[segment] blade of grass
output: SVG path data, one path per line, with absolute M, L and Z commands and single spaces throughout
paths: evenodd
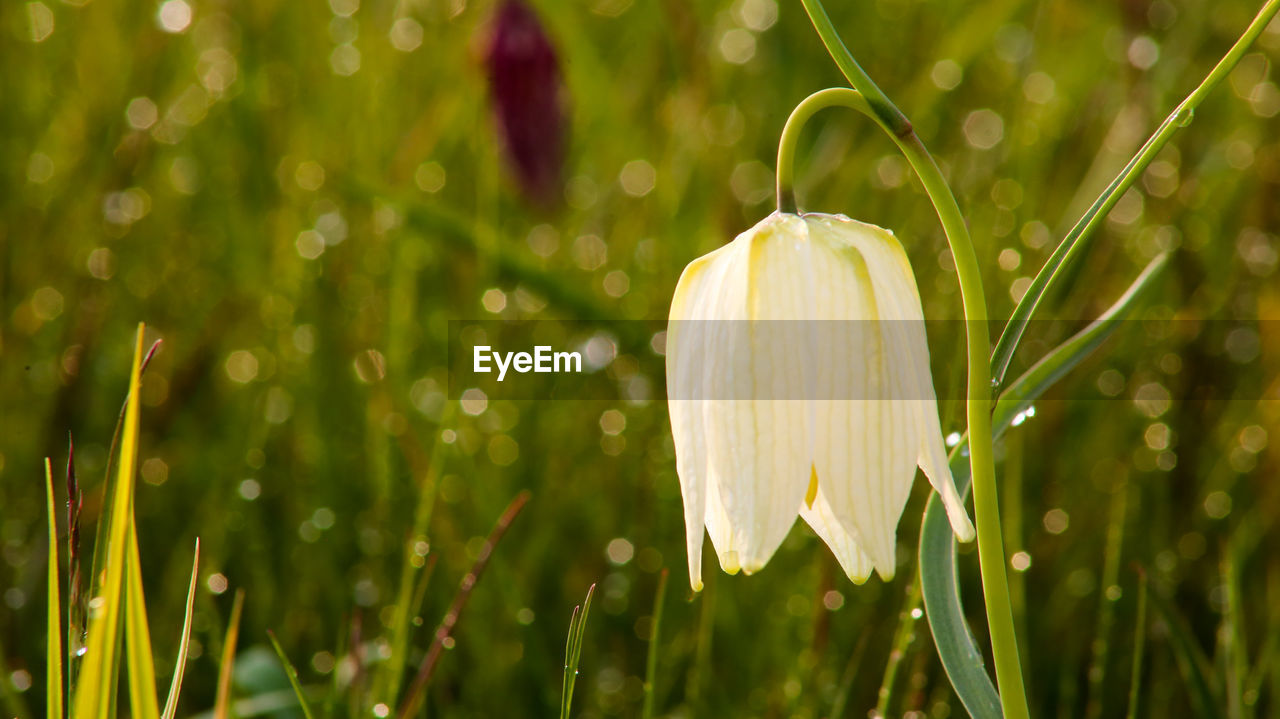
M 191 575 L 185 609 L 183 630 L 175 662 L 175 667 L 162 717 L 162 719 L 175 719 L 179 694 L 187 661 L 191 632 L 199 563 L 200 541 L 197 536 L 195 543 Z
M 153 652 L 147 618 L 134 516 L 131 510 L 128 515 L 126 569 L 124 632 L 129 685 L 131 714 L 137 719 L 159 719 Z
M 1280 0 L 1268 0 L 1244 32 L 1226 54 L 1202 81 L 1169 115 L 1068 233 L 1049 258 L 1015 308 L 992 353 L 992 374 L 995 386 L 1001 386 L 1009 365 L 1030 320 L 1044 298 L 1061 280 L 1068 265 L 1087 249 L 1089 240 L 1104 218 L 1178 130 L 1190 124 L 1195 110 L 1220 81 L 1227 76 L 1280 9 Z
M 1112 627 L 1114 623 L 1116 601 L 1107 595 L 1111 587 L 1117 587 L 1123 546 L 1128 488 L 1127 484 L 1116 488 L 1111 498 L 1111 507 L 1105 543 L 1103 572 L 1098 599 L 1098 622 L 1091 648 L 1090 666 L 1087 673 L 1088 689 L 1086 703 L 1086 719 L 1095 719 L 1103 714 L 1104 693 Z
M 655 706 L 655 690 L 660 630 L 665 596 L 669 574 L 668 569 L 664 567 L 661 572 L 655 598 L 646 664 L 646 673 L 644 687 L 644 701 L 641 715 L 642 719 L 653 719 Z
M 445 449 L 441 431 L 436 431 L 427 471 L 418 488 L 418 497 L 413 526 L 405 545 L 405 557 L 402 564 L 394 616 L 390 630 L 391 655 L 386 663 L 379 668 L 380 673 L 375 683 L 375 697 L 393 707 L 398 700 L 407 661 L 408 642 L 411 632 L 410 619 L 420 606 L 430 572 L 429 568 L 415 579 L 423 565 L 416 560 L 423 560 L 416 549 L 419 542 L 428 543 L 427 534 L 438 491 L 440 473 L 444 465 Z M 438 429 L 450 426 L 457 411 L 458 403 L 453 401 L 445 404 Z
M 893 689 L 900 669 L 915 635 L 915 624 L 919 615 L 919 605 L 921 597 L 919 574 L 915 574 L 907 589 L 890 653 L 887 660 L 880 688 L 877 697 L 877 705 L 874 716 L 885 717 L 889 716 L 889 706 L 893 696 Z
M 1137 719 L 1139 703 L 1141 695 L 1141 679 L 1147 630 L 1146 625 L 1147 598 L 1148 584 L 1145 573 L 1140 573 L 1139 578 L 1136 617 L 1134 627 L 1134 645 L 1128 708 L 1126 715 L 1127 719 Z
M 407 692 L 397 716 L 401 719 L 406 719 L 415 712 L 448 640 L 457 624 L 472 592 L 488 562 L 496 545 L 531 497 L 531 493 L 527 490 L 519 493 L 509 504 L 495 524 L 480 551 L 471 569 L 463 578 L 448 611 L 435 633 L 433 640 L 412 684 Z
M 47 612 L 47 632 L 46 705 L 49 718 L 61 719 L 64 715 L 63 700 L 63 662 L 59 565 L 55 500 L 51 460 L 46 457 L 45 464 L 49 546 L 47 580 L 48 603 Z
M 1269 605 L 1268 629 L 1266 638 L 1246 683 L 1245 696 L 1256 703 L 1261 691 L 1263 683 L 1269 671 L 1274 664 L 1276 655 L 1280 653 L 1280 573 L 1273 566 L 1267 577 L 1267 586 L 1265 591 Z
M 273 632 L 268 629 L 267 634 L 274 650 L 281 662 L 296 697 L 298 705 L 307 719 L 316 719 L 301 687 L 296 669 L 288 658 Z
M 869 633 L 863 632 L 859 638 L 846 664 L 839 686 L 833 699 L 829 716 L 833 719 L 839 719 L 844 716 L 847 703 L 853 684 L 859 673 L 858 670 L 868 642 Z
M 1240 560 L 1233 542 L 1229 539 L 1224 546 L 1221 569 L 1226 598 L 1226 610 L 1223 615 L 1222 639 L 1225 658 L 1225 687 L 1229 719 L 1244 719 L 1252 714 L 1244 699 L 1244 685 L 1248 670 L 1248 657 L 1245 639 L 1247 635 L 1243 625 L 1245 616 L 1242 604 L 1238 565 Z
M 995 411 L 996 415 L 1003 415 L 1003 421 L 1009 422 L 1019 413 L 1023 412 L 1045 391 L 1086 358 L 1116 330 L 1123 319 L 1128 316 L 1141 294 L 1150 287 L 1167 265 L 1170 255 L 1166 253 L 1158 256 L 1149 263 L 1120 298 L 1098 318 L 1037 362 L 1001 394 Z
M 998 694 L 984 666 L 983 653 L 977 646 L 966 620 L 960 596 L 956 563 L 956 543 L 940 499 L 934 494 L 929 500 L 922 525 L 919 554 L 922 596 L 939 657 L 963 705 L 974 719 L 1001 717 Z M 1130 313 L 1143 291 L 1151 286 L 1168 259 L 1168 255 L 1161 255 L 1151 262 L 1128 289 L 1103 315 L 1049 353 L 1007 388 L 996 404 L 992 420 L 993 435 L 998 438 L 1011 424 L 1014 417 L 1023 412 L 1050 386 L 1086 358 L 1119 327 L 1119 322 Z M 967 452 L 967 437 L 963 437 L 948 458 L 959 495 L 967 497 L 971 482 Z
M 587 618 L 596 585 L 593 583 L 589 588 L 582 605 L 574 607 L 571 616 L 566 644 L 566 650 L 559 718 L 569 719 L 574 689 L 576 682 Z
M 1213 683 L 1211 664 L 1204 652 L 1197 642 L 1187 622 L 1171 603 L 1161 593 L 1157 588 L 1149 592 L 1150 603 L 1168 628 L 1167 635 L 1175 661 L 1184 679 L 1195 716 L 1207 719 L 1221 717 L 1221 698 Z
M 118 674 L 121 615 L 127 544 L 132 506 L 132 492 L 137 450 L 140 406 L 139 394 L 144 326 L 140 324 L 137 332 L 121 435 L 120 458 L 116 481 L 106 488 L 111 496 L 111 512 L 106 521 L 107 526 L 102 532 L 106 539 L 100 578 L 95 576 L 96 588 L 89 607 L 87 650 L 75 694 L 74 713 L 76 719 L 100 719 L 111 715 L 114 695 L 114 682 Z
M 103 498 L 96 530 L 89 579 L 91 592 L 96 590 L 100 579 L 99 572 L 105 560 L 104 556 L 107 548 L 107 531 L 109 523 L 103 519 L 111 516 L 113 511 L 112 472 L 113 468 L 119 468 L 112 462 L 120 446 L 120 442 L 130 401 L 134 395 L 132 383 L 119 413 L 108 452 L 103 485 Z M 138 368 L 139 382 L 148 365 L 162 344 L 162 340 L 157 340 L 152 345 Z M 135 363 L 137 359 L 135 350 Z
M 66 481 L 67 497 L 67 549 L 68 553 L 67 570 L 66 644 L 64 648 L 66 660 L 66 705 L 70 706 L 70 688 L 76 680 L 77 654 L 82 645 L 84 621 L 80 547 L 80 517 L 83 496 L 79 489 L 74 462 L 74 439 L 69 431 Z
M 219 672 L 214 713 L 215 719 L 229 719 L 231 682 L 244 598 L 244 589 L 238 589 L 236 593 L 224 640 Z
M 1005 440 L 1004 470 L 1001 477 L 1001 518 L 1004 526 L 1005 548 L 1006 556 L 1011 558 L 1025 550 L 1026 544 L 1024 534 L 1024 487 L 1025 481 L 1024 462 L 1026 438 L 1024 433 L 1016 433 Z M 1014 619 L 1014 624 L 1019 642 L 1019 655 L 1024 675 L 1033 676 L 1030 664 L 1032 655 L 1026 623 L 1026 572 L 1016 570 L 1009 575 L 1010 601 Z

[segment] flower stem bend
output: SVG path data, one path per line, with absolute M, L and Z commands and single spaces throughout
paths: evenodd
M 838 104 L 852 108 L 872 118 L 894 141 L 919 178 L 941 221 L 956 266 L 966 323 L 968 365 L 967 416 L 980 567 L 998 689 L 1005 719 L 1026 719 L 1029 715 L 1012 615 L 995 478 L 990 412 L 992 391 L 989 336 L 984 291 L 977 258 L 963 215 L 940 169 L 904 115 L 860 67 L 838 35 L 820 0 L 801 1 L 833 60 L 854 87 L 821 91 L 802 102 L 793 116 L 797 121 L 794 129 L 789 118 L 779 150 L 778 186 L 780 207 L 792 195 L 791 166 L 798 127 L 820 108 Z
M 874 112 L 862 94 L 847 88 L 829 88 L 811 94 L 796 106 L 788 117 L 780 137 L 778 149 L 776 171 L 777 207 L 780 212 L 798 213 L 794 189 L 794 158 L 796 145 L 801 131 L 810 118 L 821 110 L 831 107 L 848 107 L 876 120 Z

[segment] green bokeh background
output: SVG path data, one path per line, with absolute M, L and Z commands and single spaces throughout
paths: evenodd
M 671 573 L 655 680 L 659 716 L 862 717 L 876 704 L 910 581 L 925 482 L 918 485 L 900 526 L 900 578 L 854 587 L 809 530 L 799 527 L 756 577 L 711 575 L 701 596 L 688 592 L 680 499 L 658 361 L 622 320 L 662 320 L 681 268 L 771 212 L 773 152 L 787 112 L 809 92 L 842 82 L 797 3 L 598 0 L 534 3 L 560 56 L 569 110 L 564 202 L 550 208 L 527 204 L 510 174 L 491 112 L 482 60 L 492 1 L 190 2 L 192 21 L 179 33 L 163 31 L 155 2 L 43 0 L 0 5 L 0 673 L 7 715 L 42 716 L 45 537 L 41 459 L 63 463 L 72 431 L 90 538 L 137 322 L 164 345 L 146 374 L 137 520 L 159 667 L 172 666 L 194 538 L 203 542 L 195 637 L 181 708 L 192 715 L 212 706 L 221 637 L 235 588 L 246 592 L 238 698 L 283 685 L 260 652 L 273 628 L 309 686 L 341 685 L 355 623 L 366 663 L 378 662 L 419 495 L 438 489 L 426 542 L 438 559 L 409 658 L 416 664 L 496 516 L 521 489 L 533 493 L 481 579 L 428 692 L 431 717 L 555 716 L 570 612 L 595 582 L 574 716 L 638 716 L 655 590 L 663 567 Z M 1134 321 L 997 447 L 1008 544 L 1031 560 L 1012 577 L 1034 716 L 1123 716 L 1127 703 L 1140 563 L 1204 649 L 1223 702 L 1247 716 L 1280 712 L 1280 567 L 1277 537 L 1278 332 L 1277 242 L 1280 225 L 1280 24 L 1276 23 L 1121 202 L 1017 359 L 1014 373 L 1111 302 L 1158 251 L 1176 250 L 1171 267 Z M 983 263 L 992 317 L 1004 317 L 1064 231 L 1250 21 L 1252 1 L 1069 2 L 876 0 L 828 8 L 856 56 L 911 118 L 953 183 Z M 607 377 L 630 388 L 638 375 L 652 388 L 631 400 L 490 401 L 452 411 L 445 368 L 449 319 L 595 319 L 625 355 Z M 802 205 L 891 227 L 905 241 L 930 318 L 959 318 L 957 283 L 935 215 L 893 148 L 865 119 L 834 111 L 818 117 L 801 144 L 797 174 Z M 890 715 L 963 716 L 920 620 L 890 689 Z M 1163 618 L 1151 614 L 1139 714 L 1187 716 L 1187 691 Z M 963 376 L 962 336 L 945 328 L 931 337 L 939 394 L 957 397 Z M 962 547 L 963 588 L 977 637 L 985 638 L 975 556 Z M 336 714 L 369 716 L 364 693 L 338 686 Z M 942 402 L 944 432 L 964 429 L 958 402 Z

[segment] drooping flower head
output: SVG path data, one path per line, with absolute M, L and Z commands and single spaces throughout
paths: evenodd
M 550 204 L 557 199 L 560 188 L 566 129 L 563 82 L 556 53 L 535 11 L 520 0 L 506 0 L 498 10 L 493 21 L 485 62 L 495 115 L 512 168 L 526 195 L 542 204 Z
M 791 529 L 797 514 L 827 543 L 852 581 L 864 582 L 874 568 L 886 581 L 894 575 L 896 529 L 919 465 L 943 499 L 954 531 L 965 542 L 975 535 L 950 475 L 937 410 L 920 299 L 903 247 L 889 231 L 838 215 L 774 213 L 728 244 L 690 263 L 680 278 L 671 307 L 666 356 L 669 406 L 685 512 L 691 586 L 700 590 L 703 533 L 709 533 L 725 572 L 754 572 L 765 565 Z

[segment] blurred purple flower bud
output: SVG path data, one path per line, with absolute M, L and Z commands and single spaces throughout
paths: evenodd
M 508 159 L 526 195 L 539 203 L 551 204 L 559 200 L 566 130 L 562 78 L 556 53 L 540 21 L 532 9 L 519 0 L 506 0 L 495 14 L 485 60 L 494 112 L 506 147 Z

